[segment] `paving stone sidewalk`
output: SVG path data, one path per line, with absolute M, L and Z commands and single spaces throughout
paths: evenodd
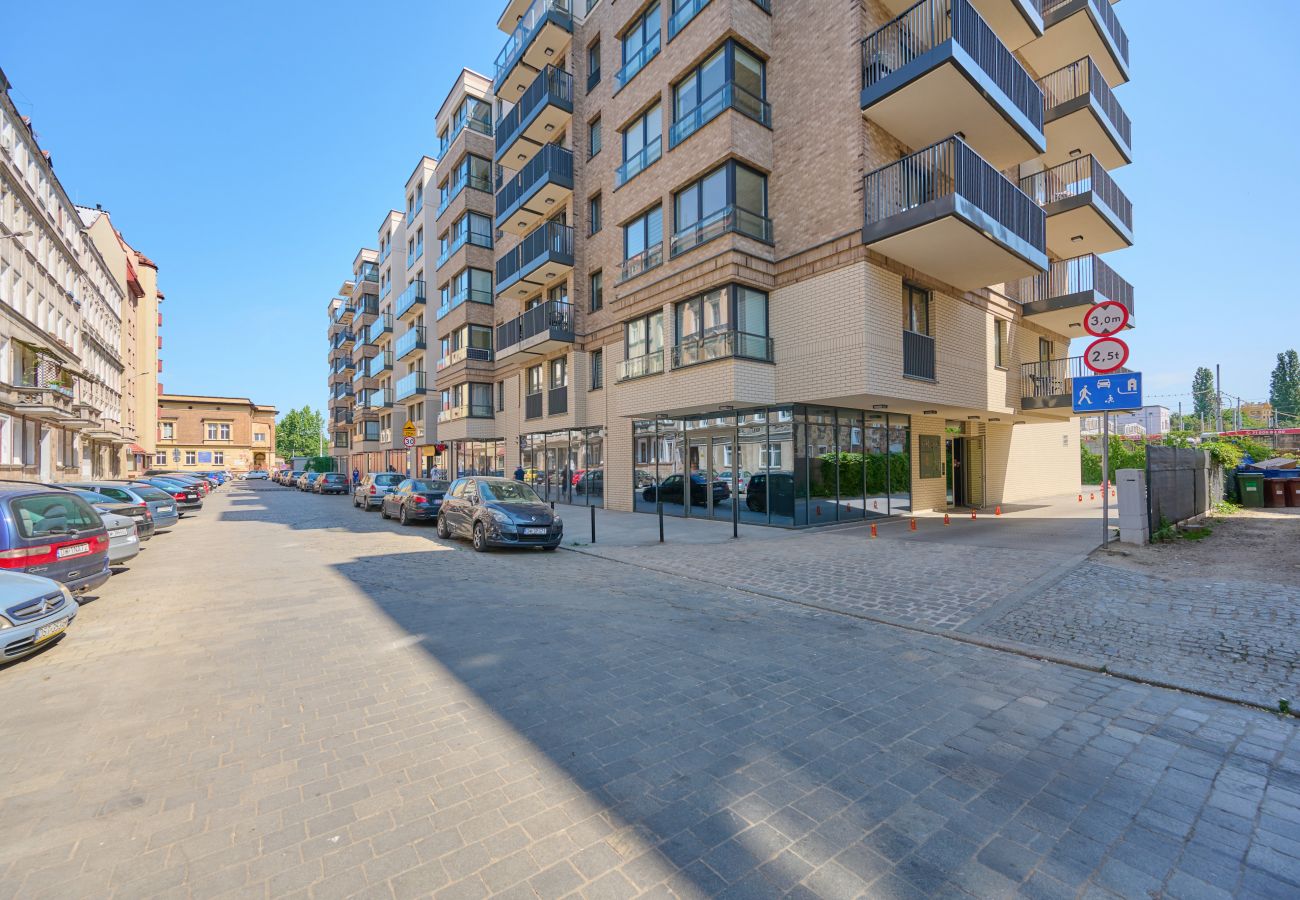
M 970 621 L 962 630 L 1029 644 L 1047 650 L 1087 658 L 1152 679 L 1272 706 L 1283 698 L 1300 707 L 1300 588 L 1258 581 L 1207 582 L 1156 577 L 1090 560 L 1041 593 L 1021 600 L 982 621 Z

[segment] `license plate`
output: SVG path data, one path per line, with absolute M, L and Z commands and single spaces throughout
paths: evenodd
M 161 506 L 157 509 L 159 513 L 170 513 L 174 509 L 170 506 Z
M 63 632 L 68 626 L 70 620 L 67 617 L 40 627 L 36 634 L 35 643 L 40 643 L 53 637 Z
M 525 528 L 522 532 L 526 535 L 544 535 L 548 533 L 548 528 Z
M 79 543 L 58 548 L 56 555 L 57 558 L 64 558 L 88 552 L 91 546 L 87 543 Z
M 121 529 L 117 530 L 111 531 L 109 533 L 110 537 L 119 538 L 125 536 L 130 533 L 128 529 Z

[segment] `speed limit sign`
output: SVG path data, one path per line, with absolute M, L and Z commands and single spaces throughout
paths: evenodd
M 1091 336 L 1101 338 L 1120 332 L 1127 326 L 1129 319 L 1129 311 L 1124 305 L 1115 301 L 1105 301 L 1091 307 L 1085 315 L 1083 322 L 1083 329 Z
M 1124 341 L 1116 337 L 1111 336 L 1101 338 L 1091 343 L 1084 352 L 1084 363 L 1088 369 L 1097 374 L 1106 374 L 1114 372 L 1124 366 L 1129 356 L 1129 348 Z

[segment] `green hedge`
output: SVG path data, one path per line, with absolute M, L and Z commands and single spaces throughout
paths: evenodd
M 841 496 L 863 496 L 863 487 L 864 459 L 865 459 L 866 494 L 884 494 L 888 488 L 887 474 L 896 492 L 909 490 L 911 474 L 910 455 L 905 453 L 879 454 L 866 454 L 850 452 L 824 454 L 815 461 L 820 468 L 820 479 L 813 486 L 813 496 L 830 496 L 833 492 L 838 472 Z

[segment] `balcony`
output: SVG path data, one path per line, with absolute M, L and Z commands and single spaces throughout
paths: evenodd
M 558 415 L 568 413 L 568 385 L 561 386 L 548 389 L 547 394 L 547 410 L 549 415 Z
M 455 199 L 466 187 L 488 193 L 493 192 L 490 178 L 468 174 L 464 169 L 458 167 L 448 184 L 440 190 L 440 200 L 436 215 L 440 218 Z
M 674 148 L 727 109 L 733 109 L 767 127 L 771 127 L 771 108 L 769 103 L 732 82 L 727 82 L 703 100 L 693 109 L 683 114 L 672 124 L 669 134 L 669 149 Z
M 569 302 L 547 301 L 496 327 L 496 360 L 503 360 L 517 353 L 525 352 L 541 355 L 572 345 L 575 339 L 573 306 Z
M 523 236 L 554 211 L 562 208 L 572 194 L 574 181 L 572 152 L 554 144 L 549 144 L 531 158 L 515 176 L 501 186 L 496 196 L 496 226 L 504 231 Z
M 1039 72 L 1052 72 L 1084 57 L 1090 57 L 1109 86 L 1114 87 L 1129 81 L 1129 51 L 1128 38 L 1117 18 L 1110 0 L 1043 0 L 1044 35 L 1019 49 L 1029 66 Z
M 955 136 L 868 174 L 865 178 L 865 210 L 864 243 L 876 251 L 965 290 L 1014 280 L 1047 269 L 1045 213 L 1025 194 Z
M 371 262 L 363 262 L 354 280 L 357 283 L 366 282 L 379 283 L 379 273 L 378 264 Z
M 1021 365 L 1021 408 L 1026 410 L 1037 409 L 1072 409 L 1072 379 L 1092 374 L 1084 365 L 1082 356 L 1049 360 Z
M 618 167 L 615 174 L 615 189 L 622 186 L 660 159 L 662 155 L 662 137 L 656 137 Z
M 493 301 L 493 294 L 489 291 L 470 288 L 468 285 L 446 298 L 439 306 L 436 312 L 436 319 L 441 320 L 452 311 L 468 301 L 491 305 Z
M 378 340 L 384 335 L 391 334 L 393 330 L 393 319 L 391 313 L 384 313 L 373 321 L 368 328 L 365 340 L 367 344 L 377 344 Z
M 367 392 L 361 399 L 360 406 L 362 409 L 373 412 L 391 408 L 392 404 L 392 396 L 390 391 L 386 389 L 380 389 Z
M 424 308 L 426 301 L 424 280 L 418 280 L 411 283 L 395 302 L 394 309 L 394 317 L 401 322 L 407 314 Z
M 353 319 L 354 309 L 353 305 L 349 302 L 345 300 L 334 309 L 331 319 L 332 325 L 347 325 L 351 323 Z
M 355 313 L 356 331 L 359 338 L 363 333 L 363 327 L 373 321 L 378 315 L 378 297 L 374 294 L 364 294 L 351 304 Z
M 553 221 L 548 221 L 526 236 L 496 263 L 497 295 L 523 298 L 570 272 L 574 265 L 572 227 Z
M 1133 287 L 1098 257 L 1088 255 L 1070 259 L 1053 261 L 1049 271 L 1007 285 L 1007 294 L 1021 304 L 1024 316 L 1056 333 L 1072 337 L 1083 337 L 1082 320 L 1088 309 L 1097 303 L 1109 300 L 1125 305 L 1132 318 L 1134 311 Z
M 969 0 L 924 0 L 861 42 L 862 88 L 860 102 L 863 114 L 910 147 L 924 147 L 956 133 L 999 171 L 1043 153 L 1047 146 L 1043 128 L 1043 94 L 1030 75 L 988 26 Z
M 1043 0 L 970 0 L 971 4 L 985 21 L 1003 44 L 1014 50 L 1043 35 L 1044 28 L 1043 18 L 1041 9 Z M 914 5 L 917 0 L 881 0 L 882 4 L 891 15 L 901 15 Z
M 633 256 L 623 261 L 620 272 L 620 283 L 636 277 L 662 264 L 663 260 L 663 243 L 660 242 Z
M 415 371 L 400 379 L 396 384 L 394 397 L 395 401 L 401 401 L 411 397 L 426 394 L 426 373 L 422 371 Z
M 1092 60 L 1084 57 L 1048 75 L 1037 82 L 1045 95 L 1045 131 L 1049 146 L 1042 158 L 1044 164 L 1050 167 L 1085 154 L 1095 156 L 1106 169 L 1114 169 L 1128 164 L 1132 161 L 1130 120 Z
M 493 137 L 494 131 L 490 118 L 490 104 L 484 104 L 488 108 L 487 117 L 490 121 L 485 121 L 472 115 L 468 115 L 458 121 L 445 137 L 440 140 L 439 151 L 439 159 L 446 157 L 451 146 L 459 135 L 467 129 L 477 132 L 489 138 Z
M 1072 254 L 1098 254 L 1132 246 L 1132 204 L 1095 158 L 1089 155 L 1020 179 L 1020 188 L 1045 210 L 1047 218 L 1047 249 L 1054 257 L 1064 258 Z
M 670 255 L 675 257 L 726 233 L 738 233 L 769 244 L 773 241 L 771 219 L 733 206 L 727 206 L 715 213 L 709 215 L 693 225 L 673 234 L 670 244 Z
M 501 117 L 496 129 L 495 152 L 496 163 L 518 169 L 565 129 L 571 119 L 573 111 L 573 82 L 571 74 L 548 64 L 536 77 L 507 113 Z
M 437 262 L 437 268 L 440 268 L 447 263 L 452 255 L 468 244 L 491 250 L 493 246 L 493 237 L 491 233 L 482 233 L 469 230 L 469 221 L 462 221 L 458 226 L 461 230 L 451 234 L 443 247 Z
M 451 351 L 445 356 L 436 361 L 435 372 L 440 372 L 452 366 L 462 362 L 470 361 L 486 363 L 492 363 L 494 356 L 492 348 L 472 347 L 465 346 Z
M 524 91 L 535 72 L 544 68 L 550 60 L 561 58 L 571 40 L 573 27 L 570 0 L 534 0 L 518 21 L 495 63 L 494 92 L 498 98 L 512 101 Z
M 903 334 L 903 377 L 932 381 L 936 379 L 935 356 L 935 340 L 932 336 L 904 329 Z
M 397 360 L 403 360 L 415 352 L 424 350 L 426 346 L 425 328 L 421 326 L 413 326 L 397 338 L 394 345 L 393 357 Z
M 665 351 L 660 350 L 625 359 L 619 362 L 616 374 L 616 382 L 620 383 L 654 375 L 661 374 L 665 371 Z
M 684 339 L 672 349 L 672 367 L 677 369 L 725 358 L 736 358 L 767 362 L 773 362 L 773 340 L 767 336 L 734 331 L 723 331 L 712 334 Z

